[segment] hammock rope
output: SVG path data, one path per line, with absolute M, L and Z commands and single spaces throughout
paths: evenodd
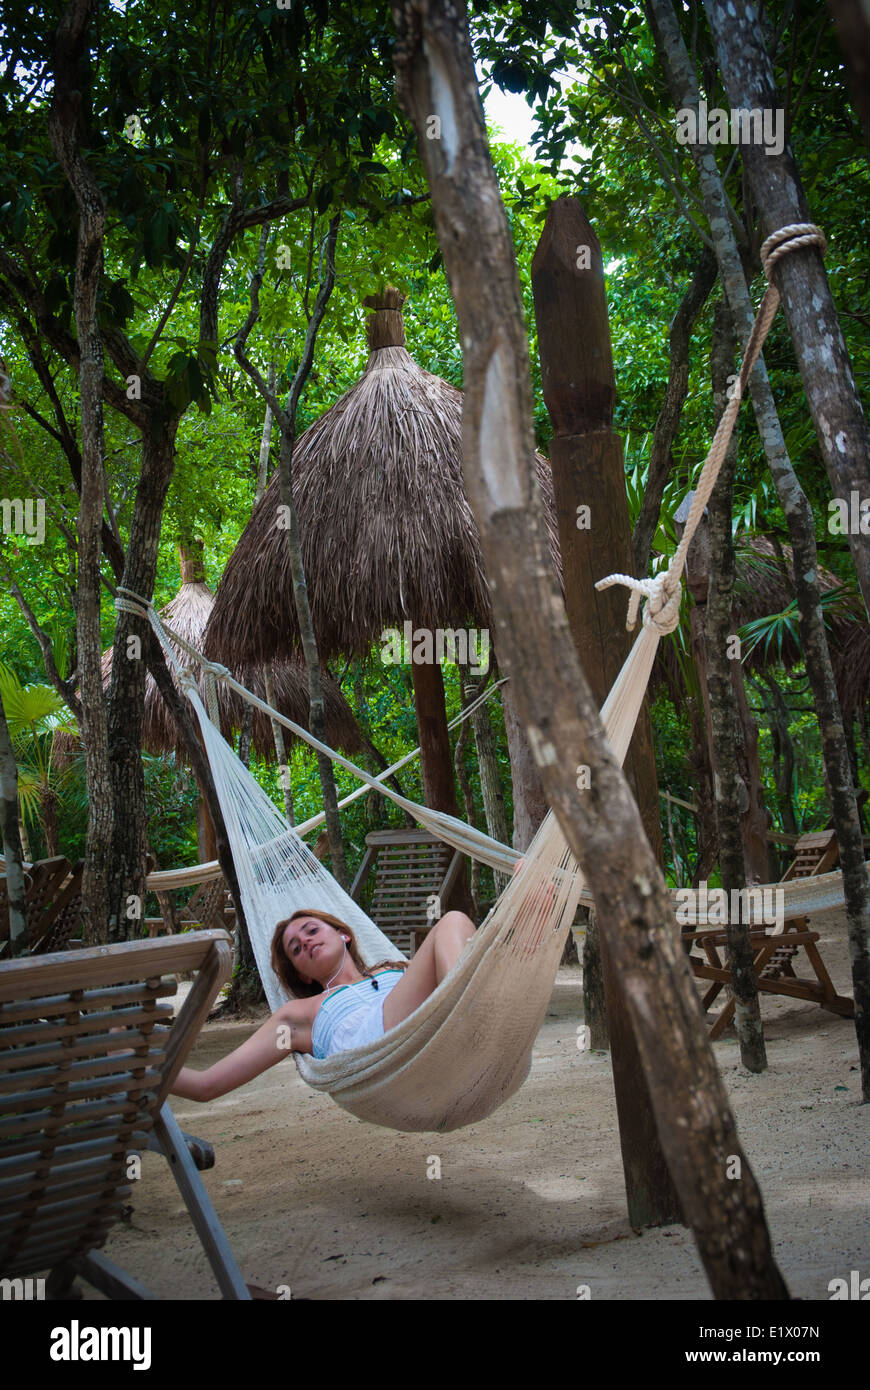
M 532 1048 L 548 1004 L 563 947 L 584 888 L 583 875 L 551 810 L 544 819 L 526 855 L 522 872 L 514 876 L 448 976 L 412 1015 L 372 1044 L 322 1060 L 295 1053 L 296 1066 L 306 1083 L 327 1092 L 359 1118 L 400 1130 L 450 1130 L 486 1117 L 519 1088 L 529 1071 Z M 299 908 L 328 910 L 354 928 L 365 963 L 398 955 L 395 948 L 319 863 L 219 733 L 201 699 L 192 670 L 181 671 L 159 616 L 149 601 L 121 587 L 117 607 L 148 618 L 197 714 L 232 850 L 255 957 L 273 1010 L 285 996 L 268 962 L 269 944 L 275 923 Z M 718 475 L 744 390 L 779 303 L 778 291 L 769 283 L 754 324 L 734 396 L 728 402 L 703 467 L 682 540 L 666 571 L 647 580 L 615 573 L 598 582 L 599 590 L 619 583 L 629 588 L 628 627 L 633 629 L 643 600 L 643 625 L 600 713 L 616 758 L 624 761 L 645 694 L 659 640 L 678 625 L 686 554 Z M 207 687 L 218 679 L 365 783 L 391 799 L 448 844 L 510 873 L 517 853 L 450 816 L 410 802 L 253 696 L 221 664 L 208 662 L 173 633 L 173 639 L 207 673 Z M 761 255 L 767 278 L 777 261 L 791 250 L 825 241 L 812 224 L 792 224 L 765 240 Z
M 595 588 L 601 590 L 620 583 L 631 590 L 626 628 L 631 632 L 635 628 L 641 598 L 647 598 L 643 622 L 654 624 L 662 635 L 675 630 L 679 623 L 682 575 L 691 543 L 716 483 L 730 440 L 745 390 L 779 306 L 781 296 L 771 279 L 772 268 L 789 252 L 816 244 L 824 257 L 827 245 L 824 235 L 814 223 L 787 224 L 767 238 L 760 248 L 761 262 L 768 285 L 755 318 L 738 378 L 721 418 L 697 483 L 682 537 L 666 571 L 649 579 L 639 579 L 623 574 L 613 574 L 597 582 Z

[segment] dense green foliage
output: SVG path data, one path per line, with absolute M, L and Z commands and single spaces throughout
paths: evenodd
M 155 602 L 164 605 L 178 589 L 177 542 L 193 534 L 204 542 L 208 583 L 214 588 L 251 513 L 263 416 L 262 401 L 233 358 L 232 340 L 249 312 L 249 278 L 263 256 L 262 310 L 247 349 L 263 375 L 274 361 L 283 394 L 298 362 L 328 219 L 341 208 L 336 283 L 299 413 L 300 430 L 333 404 L 365 366 L 363 297 L 389 281 L 405 291 L 408 346 L 422 366 L 461 386 L 462 370 L 455 318 L 413 141 L 392 96 L 391 33 L 385 7 L 311 4 L 278 9 L 192 5 L 181 24 L 171 6 L 99 6 L 84 149 L 107 201 L 106 272 L 100 301 L 104 324 L 142 354 L 184 413 L 163 525 Z M 701 241 L 683 209 L 698 217 L 690 160 L 673 142 L 673 110 L 640 9 L 613 5 L 594 23 L 562 5 L 534 6 L 476 6 L 472 16 L 484 80 L 525 95 L 538 120 L 536 161 L 517 146 L 494 144 L 494 159 L 513 234 L 529 328 L 539 444 L 545 448 L 551 431 L 541 395 L 530 281 L 531 259 L 549 202 L 560 191 L 580 196 L 604 248 L 618 389 L 616 425 L 626 438 L 626 469 L 634 491 L 668 377 L 668 327 L 696 263 Z M 774 7 L 776 79 L 789 95 L 792 139 L 814 215 L 829 237 L 827 265 L 861 394 L 870 386 L 866 248 L 870 177 L 858 122 L 844 94 L 840 56 L 830 25 Z M 49 313 L 71 333 L 76 207 L 48 141 L 46 61 L 61 4 L 40 10 L 16 3 L 3 18 L 7 62 L 0 85 L 5 160 L 0 179 L 0 241 L 40 279 Z M 6 312 L 0 335 L 14 406 L 0 419 L 4 494 L 45 498 L 47 529 L 43 546 L 4 535 L 1 556 L 56 649 L 62 676 L 75 668 L 75 497 L 52 403 L 19 319 Z M 846 540 L 826 532 L 828 483 L 805 406 L 785 325 L 780 317 L 765 351 L 789 447 L 816 512 L 819 550 L 834 573 L 852 579 Z M 409 675 L 372 657 L 334 671 L 374 744 L 390 763 L 417 744 Z M 195 785 L 170 759 L 147 759 L 151 843 L 162 865 L 196 862 Z M 304 207 L 268 224 L 236 238 L 220 283 L 218 340 L 200 338 L 200 296 L 207 259 L 237 182 L 248 207 L 282 194 L 308 199 Z M 708 304 L 694 334 L 688 399 L 674 450 L 673 494 L 688 487 L 709 445 L 713 408 L 708 369 L 712 308 Z M 792 712 L 791 736 L 799 753 L 793 803 L 798 825 L 807 829 L 827 819 L 816 730 L 799 673 L 777 675 Z M 750 412 L 741 415 L 736 510 L 742 527 L 787 538 Z M 127 539 L 141 457 L 141 438 L 122 413 L 106 408 L 106 460 L 111 504 L 122 541 Z M 684 754 L 689 734 L 685 714 L 660 693 L 654 713 L 661 785 L 692 801 Z M 4 659 L 24 685 L 45 681 L 39 648 L 6 586 L 0 596 Z M 351 868 L 358 862 L 368 828 L 398 820 L 390 803 L 365 795 L 344 814 Z M 299 820 L 320 809 L 314 760 L 299 748 L 292 762 L 293 795 Z M 83 784 L 77 763 L 78 791 L 60 799 L 63 850 L 75 858 L 83 845 Z M 74 428 L 79 388 L 75 373 L 44 344 L 53 390 Z M 769 807 L 779 816 L 770 730 L 762 728 L 761 752 Z M 722 96 L 703 23 L 697 43 L 711 102 Z M 510 781 L 504 730 L 495 702 L 493 721 L 509 801 Z M 744 210 L 739 160 L 733 159 L 726 180 L 736 207 Z M 412 763 L 398 775 L 409 796 L 420 798 L 419 767 Z M 115 611 L 107 588 L 102 611 L 104 645 L 112 643 Z M 460 709 L 456 671 L 447 668 L 448 718 Z M 475 758 L 466 754 L 479 824 L 484 824 Z M 275 768 L 256 766 L 256 774 L 279 802 Z M 684 817 L 687 856 L 694 854 L 694 826 Z M 353 778 L 338 772 L 339 794 L 354 790 Z M 116 361 L 106 361 L 113 381 L 124 382 Z

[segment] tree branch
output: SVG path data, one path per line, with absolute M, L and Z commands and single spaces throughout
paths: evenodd
M 12 596 L 15 600 L 40 648 L 47 677 L 58 693 L 71 710 L 78 724 L 81 726 L 82 708 L 73 683 L 60 677 L 54 657 L 51 639 L 41 626 L 6 564 L 0 560 L 0 565 Z

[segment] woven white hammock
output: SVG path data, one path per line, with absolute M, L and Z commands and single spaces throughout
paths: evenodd
M 304 1080 L 364 1120 L 404 1131 L 449 1130 L 484 1119 L 519 1087 L 529 1072 L 532 1048 L 549 1001 L 558 965 L 583 887 L 583 878 L 555 817 L 548 813 L 529 849 L 522 870 L 512 880 L 448 976 L 410 1017 L 370 1045 L 321 1060 L 296 1053 L 297 1066 Z M 365 963 L 402 955 L 320 863 L 228 745 L 211 719 L 190 673 L 175 671 L 197 715 L 234 859 L 249 936 L 271 1008 L 289 998 L 270 967 L 269 950 L 276 922 L 302 908 L 328 911 L 353 927 Z M 601 715 L 619 760 L 626 756 L 661 632 L 649 621 L 635 643 Z M 380 789 L 446 842 L 503 870 L 516 862 L 517 854 L 454 818 L 408 801 L 380 783 Z M 172 662 L 170 638 L 150 604 L 147 615 Z M 143 612 L 130 594 L 118 603 Z M 678 616 L 679 592 L 668 616 Z M 315 746 L 321 746 L 302 729 L 296 730 Z M 360 769 L 354 769 L 363 780 L 375 782 Z M 331 752 L 343 766 L 354 766 Z
M 403 1131 L 449 1130 L 484 1119 L 519 1088 L 529 1071 L 532 1047 L 545 1013 L 565 941 L 583 891 L 583 877 L 553 813 L 548 814 L 529 848 L 522 871 L 514 877 L 445 980 L 412 1015 L 372 1044 L 322 1060 L 295 1055 L 303 1079 L 364 1120 Z M 252 945 L 270 1005 L 274 1009 L 287 997 L 271 969 L 268 951 L 276 922 L 301 908 L 328 911 L 352 926 L 366 964 L 401 954 L 317 860 L 234 753 L 210 719 L 191 674 L 180 672 L 168 635 L 151 603 L 121 589 L 118 606 L 148 617 L 197 714 L 231 846 Z M 620 762 L 624 760 L 644 696 L 660 637 L 677 626 L 686 553 L 715 482 L 746 383 L 779 301 L 772 285 L 763 300 L 734 395 L 725 410 L 699 481 L 682 540 L 667 572 L 647 581 L 612 575 L 598 584 L 624 583 L 632 590 L 628 626 L 633 628 L 641 598 L 645 598 L 642 628 L 601 712 L 607 735 Z M 186 648 L 211 676 L 205 687 L 215 707 L 213 678 L 225 680 L 244 697 L 395 802 L 446 843 L 503 871 L 516 864 L 516 853 L 456 819 L 408 801 L 251 695 L 224 669 Z M 803 224 L 777 232 L 761 249 L 766 271 L 789 248 L 822 240 L 818 229 Z M 796 883 L 792 906 L 807 896 L 807 885 Z M 819 896 L 824 880 L 815 880 L 811 889 Z

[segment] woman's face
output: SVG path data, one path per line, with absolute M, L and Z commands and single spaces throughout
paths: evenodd
M 297 917 L 287 925 L 282 938 L 282 943 L 285 954 L 304 983 L 325 983 L 340 967 L 346 944 L 345 938 L 335 927 L 314 916 Z

